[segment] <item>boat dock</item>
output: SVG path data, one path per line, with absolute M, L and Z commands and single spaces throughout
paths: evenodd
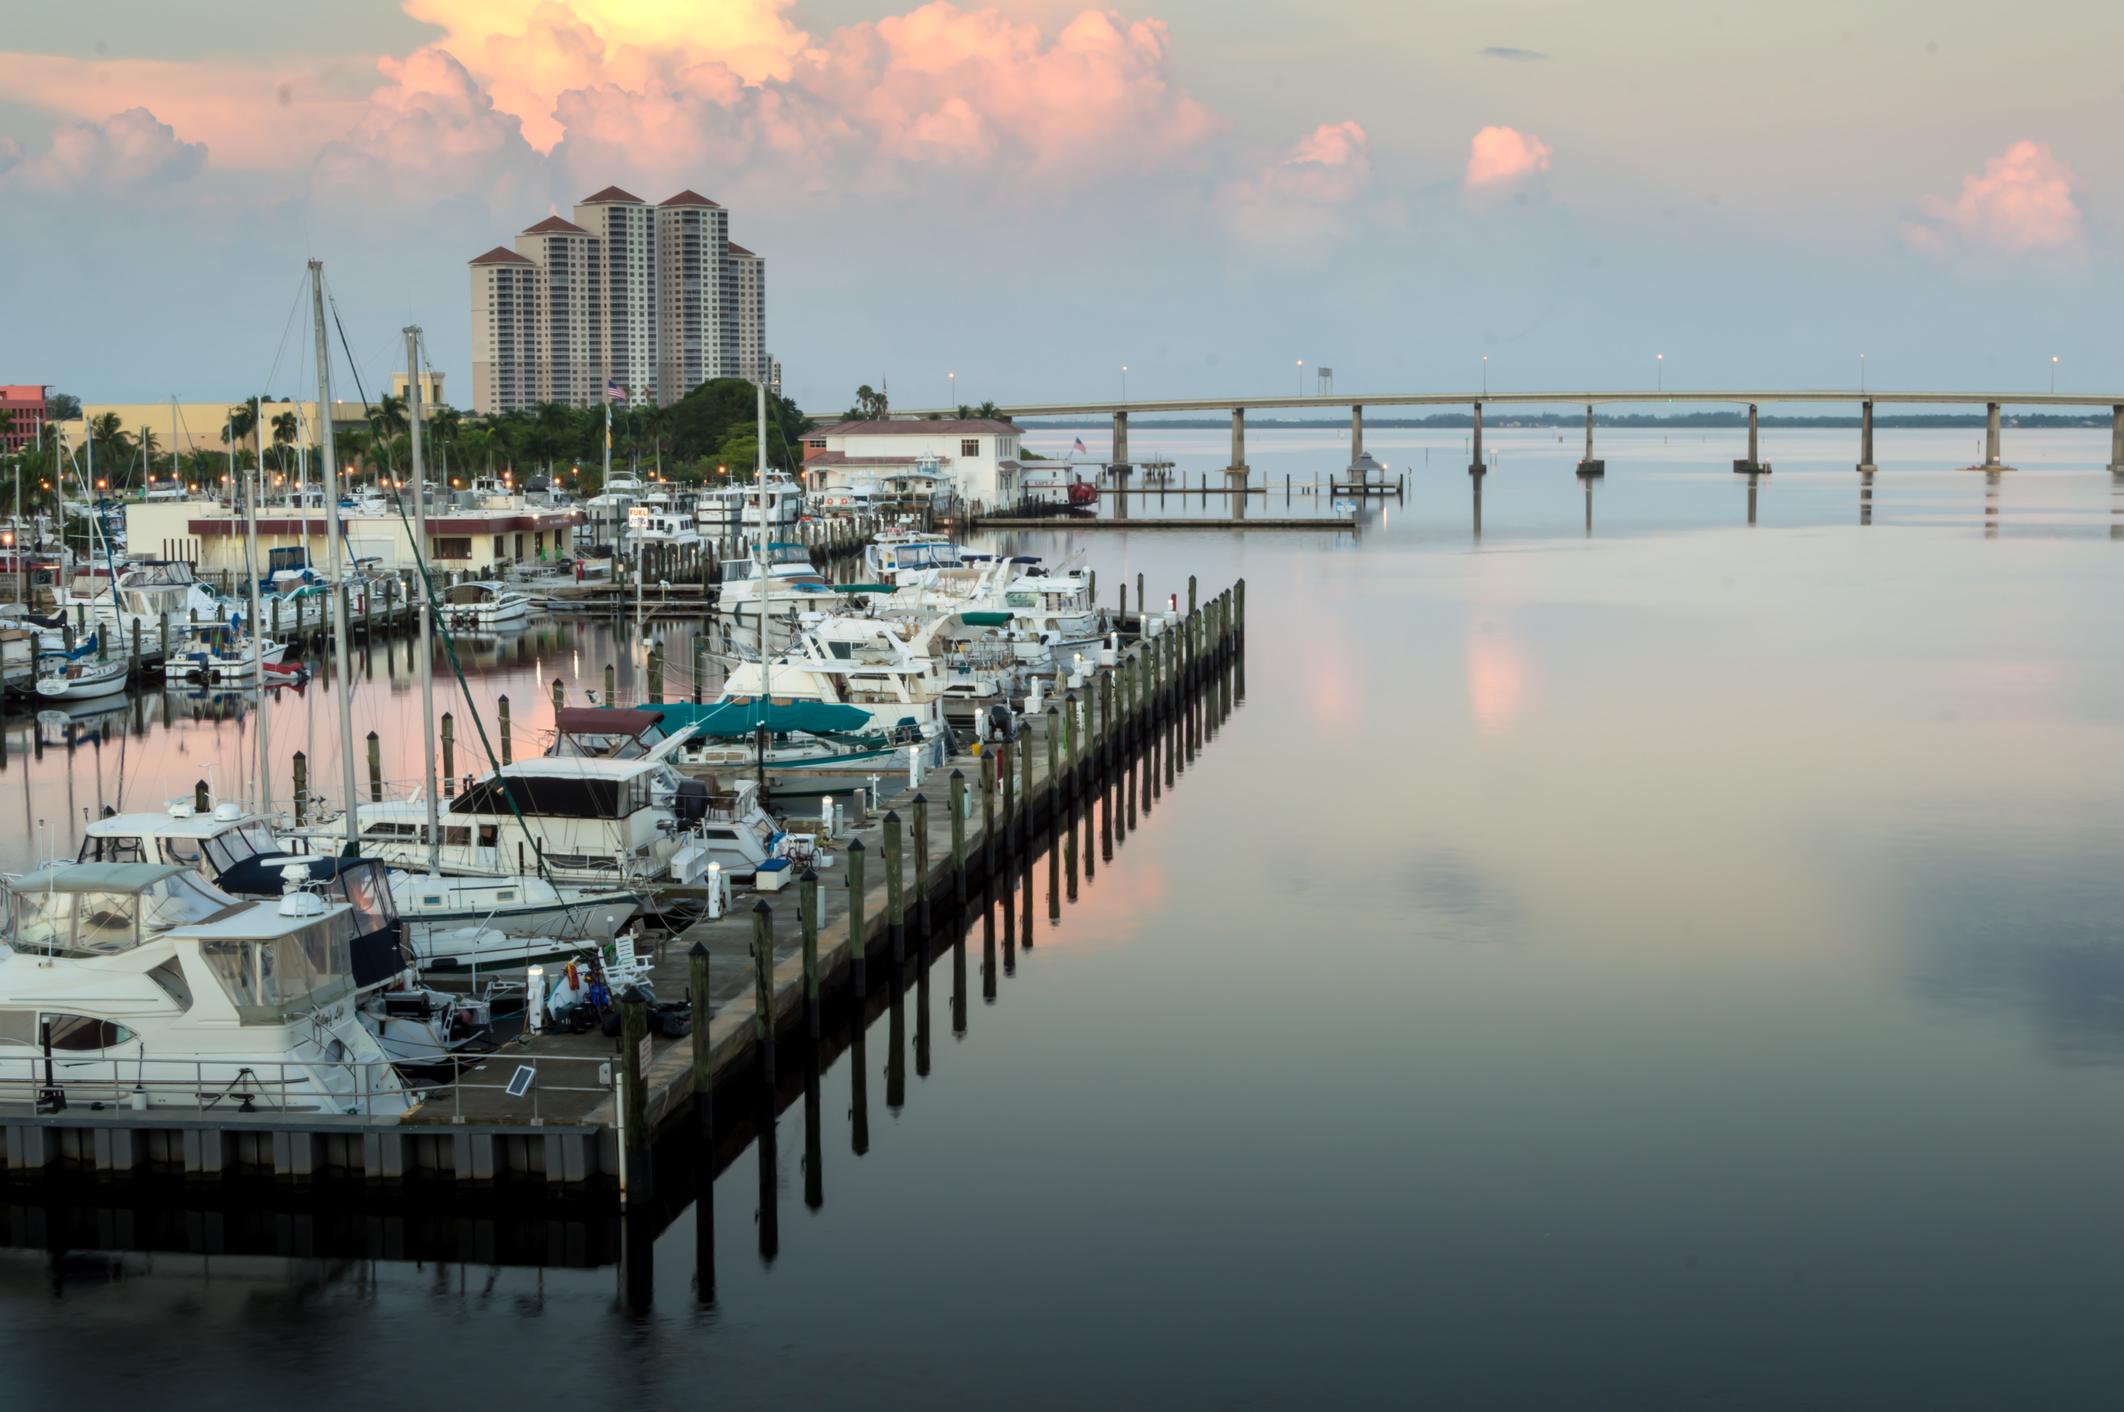
M 775 891 L 738 892 L 729 907 L 646 949 L 647 980 L 658 1001 L 694 998 L 691 1033 L 672 1038 L 637 988 L 620 993 L 621 1035 L 527 1033 L 427 1091 L 422 1105 L 402 1118 L 99 1108 L 41 1113 L 15 1096 L 0 1106 L 7 1181 L 158 1176 L 201 1182 L 248 1181 L 448 1194 L 482 1191 L 603 1206 L 653 1200 L 659 1141 L 714 1148 L 743 1127 L 715 1122 L 716 1097 L 777 1092 L 779 1053 L 825 1042 L 822 1017 L 854 1003 L 858 1022 L 904 981 L 908 958 L 926 964 L 989 888 L 1025 886 L 1029 913 L 1033 868 L 1044 844 L 1053 916 L 1065 867 L 1073 896 L 1080 860 L 1087 877 L 1150 809 L 1244 692 L 1245 582 L 1201 602 L 1190 578 L 1187 612 L 1123 618 L 1135 636 L 1076 682 L 1030 698 L 1018 738 L 973 746 L 920 778 L 898 777 L 838 798 L 846 813 L 807 869 Z

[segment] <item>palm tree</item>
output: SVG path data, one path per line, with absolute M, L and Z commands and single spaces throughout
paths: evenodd
M 121 417 L 116 412 L 107 412 L 92 419 L 88 427 L 88 435 L 99 457 L 107 467 L 120 464 L 130 459 L 134 447 Z
M 287 467 L 288 455 L 299 433 L 299 420 L 296 413 L 291 410 L 278 413 L 271 420 L 272 441 L 276 451 L 276 459 L 280 470 L 284 473 Z
M 239 444 L 253 432 L 257 425 L 259 413 L 259 397 L 253 396 L 240 405 L 229 408 L 227 421 L 222 431 L 222 439 L 225 444 L 233 440 Z

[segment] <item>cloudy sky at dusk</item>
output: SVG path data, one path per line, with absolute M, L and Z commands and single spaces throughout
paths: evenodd
M 899 404 L 941 401 L 950 370 L 964 399 L 1111 395 L 1126 362 L 1132 395 L 1291 390 L 1296 359 L 1333 365 L 1343 390 L 1465 388 L 1488 353 L 1493 387 L 1649 385 L 1656 351 L 1676 385 L 1850 385 L 1863 350 L 1873 384 L 2041 387 L 2057 354 L 2060 391 L 2124 388 L 2116 319 L 2124 288 L 2124 14 L 2112 0 L 2052 0 L 2007 11 L 1973 0 L 1412 4 L 1148 0 L 1109 10 L 1038 0 L 985 7 L 850 0 L 378 0 L 310 7 L 251 0 L 15 6 L 0 41 L 1 381 L 49 382 L 92 399 L 235 398 L 268 379 L 293 392 L 283 334 L 306 257 L 323 257 L 368 379 L 384 375 L 398 326 L 419 321 L 460 402 L 469 372 L 466 259 L 612 182 L 653 200 L 690 186 L 732 208 L 732 236 L 769 259 L 769 342 L 805 406 L 843 407 L 855 382 L 887 378 Z

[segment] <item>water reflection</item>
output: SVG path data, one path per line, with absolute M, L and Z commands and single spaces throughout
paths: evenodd
M 1873 519 L 1874 491 L 1874 471 L 1861 471 L 1860 475 L 1859 522 L 1861 526 L 1870 526 Z

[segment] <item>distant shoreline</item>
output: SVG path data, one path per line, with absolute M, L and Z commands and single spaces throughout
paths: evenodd
M 1744 428 L 1748 422 L 1744 413 L 1719 411 L 1659 416 L 1636 414 L 1595 414 L 1594 426 L 1626 429 Z M 1963 414 L 1875 414 L 1875 429 L 1983 428 L 1987 422 L 1983 413 Z M 2043 414 L 2002 416 L 2001 426 L 2022 428 L 2111 429 L 2109 413 Z M 1367 431 L 1391 429 L 1470 429 L 1474 420 L 1469 412 L 1450 412 L 1421 417 L 1366 416 L 1364 426 Z M 1483 429 L 1584 428 L 1584 414 L 1486 415 Z M 1855 415 L 1796 416 L 1760 415 L 1759 427 L 1859 429 L 1861 419 Z M 1154 430 L 1229 430 L 1229 418 L 1184 417 L 1145 419 L 1130 416 L 1131 432 Z M 1248 414 L 1246 430 L 1348 430 L 1347 418 L 1294 420 Z M 1109 418 L 1060 417 L 1052 419 L 1021 418 L 1017 424 L 1029 430 L 1105 430 L 1111 426 Z

